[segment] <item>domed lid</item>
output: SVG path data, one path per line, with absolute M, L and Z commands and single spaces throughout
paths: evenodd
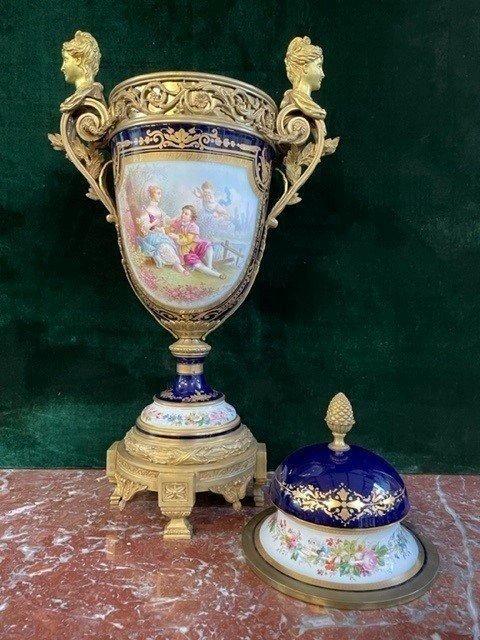
M 342 392 L 332 399 L 327 410 L 326 421 L 334 437 L 334 442 L 311 445 L 298 450 L 288 456 L 276 470 L 270 489 L 270 495 L 273 502 L 282 511 L 313 524 L 346 529 L 359 529 L 383 526 L 401 520 L 409 510 L 407 493 L 402 479 L 393 467 L 381 457 L 370 451 L 359 446 L 346 444 L 343 439 L 355 423 L 350 402 Z

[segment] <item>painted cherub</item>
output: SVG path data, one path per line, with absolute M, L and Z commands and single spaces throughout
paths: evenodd
M 77 31 L 73 39 L 64 43 L 62 50 L 63 63 L 61 69 L 67 82 L 75 85 L 75 92 L 61 104 L 60 109 L 63 112 L 71 111 L 81 104 L 86 97 L 92 97 L 104 101 L 103 94 L 103 86 L 94 79 L 98 72 L 101 55 L 98 45 L 94 37 L 87 32 Z
M 216 218 L 220 218 L 228 216 L 227 206 L 231 204 L 231 197 L 229 189 L 225 187 L 225 191 L 227 198 L 222 200 L 219 195 L 215 192 L 215 188 L 211 182 L 205 181 L 201 186 L 194 189 L 193 194 L 202 201 L 203 207 L 201 213 L 212 215 Z

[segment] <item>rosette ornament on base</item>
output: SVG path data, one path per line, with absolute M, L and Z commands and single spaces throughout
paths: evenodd
M 61 132 L 49 136 L 55 149 L 63 150 L 89 182 L 88 197 L 100 200 L 108 210 L 107 220 L 115 224 L 125 272 L 133 290 L 150 313 L 177 339 L 170 349 L 177 362 L 177 374 L 170 388 L 156 395 L 152 404 L 145 408 L 123 440 L 112 445 L 107 454 L 107 476 L 116 485 L 110 502 L 121 508 L 138 490 L 157 490 L 160 508 L 169 519 L 164 537 L 185 538 L 192 536 L 187 518 L 193 506 L 196 492 L 208 490 L 220 493 L 238 509 L 249 481 L 253 479 L 256 504 L 263 502 L 262 488 L 266 475 L 265 445 L 258 443 L 223 396 L 209 385 L 202 369 L 210 347 L 203 339 L 239 307 L 249 292 L 259 269 L 269 227 L 276 227 L 278 214 L 288 205 L 301 201 L 298 192 L 323 156 L 335 150 L 338 140 L 326 140 L 325 111 L 312 100 L 311 91 L 321 87 L 323 52 L 307 38 L 294 38 L 286 54 L 287 73 L 293 88 L 286 92 L 279 112 L 270 97 L 254 87 L 230 78 L 193 72 L 159 72 L 132 78 L 112 89 L 108 106 L 96 77 L 101 53 L 93 36 L 79 31 L 63 48 L 65 80 L 74 83 L 77 91 L 62 104 Z M 279 200 L 268 212 L 268 201 L 273 161 L 277 153 L 282 154 L 284 190 Z M 106 186 L 106 170 L 113 167 L 114 198 Z

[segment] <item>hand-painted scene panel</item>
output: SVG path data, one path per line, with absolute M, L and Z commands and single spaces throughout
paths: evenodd
M 127 260 L 136 277 L 150 295 L 161 304 L 181 310 L 190 310 L 208 307 L 227 297 L 239 282 L 247 267 L 259 220 L 261 202 L 251 185 L 247 167 L 219 162 L 171 159 L 129 163 L 126 167 L 121 187 L 117 194 L 122 236 Z

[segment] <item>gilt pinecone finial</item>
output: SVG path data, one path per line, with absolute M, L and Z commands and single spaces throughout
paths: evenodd
M 347 397 L 342 393 L 338 393 L 330 401 L 325 419 L 329 428 L 332 432 L 334 437 L 334 441 L 328 444 L 329 448 L 335 451 L 347 451 L 350 447 L 344 441 L 345 435 L 348 433 L 355 423 L 352 406 Z

